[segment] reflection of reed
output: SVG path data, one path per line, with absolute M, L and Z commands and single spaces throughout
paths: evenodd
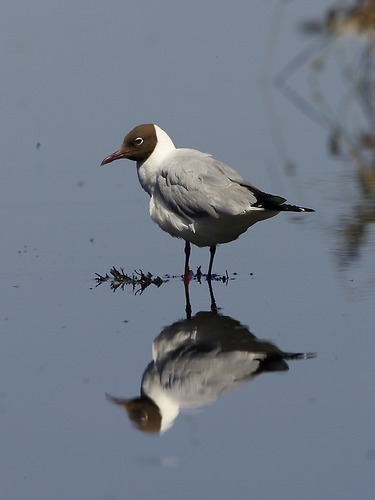
M 312 353 L 291 353 L 282 351 L 272 343 L 259 340 L 243 325 L 235 319 L 212 312 L 199 312 L 190 319 L 179 321 L 163 329 L 153 343 L 152 350 L 153 360 L 145 369 L 142 379 L 140 396 L 132 399 L 122 399 L 107 395 L 108 400 L 124 408 L 135 427 L 145 432 L 160 433 L 170 428 L 181 410 L 200 407 L 210 403 L 263 373 L 289 370 L 287 360 L 312 358 Z
M 330 151 L 333 156 L 339 156 L 350 161 L 355 168 L 354 177 L 356 188 L 356 194 L 348 202 L 349 213 L 341 218 L 338 225 L 337 233 L 339 237 L 336 254 L 339 268 L 345 269 L 360 258 L 361 250 L 368 242 L 367 237 L 370 226 L 375 222 L 375 134 L 361 131 L 354 137 L 350 136 L 343 128 L 337 136 L 337 130 L 332 133 L 330 142 L 331 146 Z M 367 116 L 372 124 L 375 124 L 375 109 L 371 106 L 367 106 Z
M 347 215 L 341 216 L 333 232 L 338 235 L 337 249 L 335 253 L 340 270 L 346 270 L 361 254 L 361 249 L 368 241 L 368 229 L 375 219 L 375 164 L 374 160 L 375 146 L 375 49 L 375 0 L 356 1 L 351 6 L 330 8 L 320 21 L 303 23 L 304 32 L 322 35 L 313 44 L 306 47 L 289 62 L 276 76 L 275 84 L 288 100 L 306 116 L 328 131 L 329 153 L 351 163 L 354 167 L 355 193 L 345 196 L 345 210 Z M 308 64 L 311 72 L 309 80 L 312 85 L 308 97 L 304 96 L 290 84 L 292 76 Z M 334 56 L 334 63 L 339 62 L 341 71 L 337 77 L 342 85 L 342 91 L 332 95 L 331 88 L 321 88 L 321 73 L 328 70 L 333 73 L 337 65 L 331 63 Z M 348 36 L 347 43 L 340 45 L 341 52 L 329 50 L 335 43 L 337 39 Z M 281 138 L 277 138 L 278 145 L 286 142 Z M 282 130 L 279 126 L 278 135 L 282 135 Z M 282 149 L 283 158 L 288 157 Z
M 338 263 L 340 268 L 345 269 L 352 262 L 360 257 L 360 250 L 367 242 L 367 236 L 370 225 L 375 223 L 375 167 L 373 155 L 374 151 L 369 151 L 367 145 L 363 143 L 359 143 L 355 156 L 356 164 L 356 179 L 360 199 L 352 205 L 350 215 L 343 218 L 340 224 L 338 232 L 339 236 L 338 255 Z M 375 135 L 371 140 L 375 140 Z M 367 153 L 371 153 L 369 157 Z
M 375 146 L 375 136 L 373 132 L 375 123 L 375 53 L 374 49 L 375 41 L 375 0 L 359 1 L 349 8 L 330 9 L 326 18 L 327 29 L 331 34 L 339 36 L 346 35 L 359 35 L 367 37 L 367 44 L 363 46 L 352 94 L 362 108 L 365 124 L 364 129 L 371 132 L 357 131 L 354 134 L 336 125 L 331 137 L 335 134 L 338 138 L 338 147 L 330 152 L 338 153 L 351 159 L 356 169 L 355 174 L 358 196 L 351 206 L 350 215 L 343 217 L 339 228 L 338 263 L 340 268 L 345 268 L 360 256 L 360 249 L 366 244 L 369 225 L 375 222 L 375 164 L 374 160 Z
M 326 21 L 327 29 L 332 33 L 340 35 L 343 34 L 351 34 L 366 35 L 370 37 L 372 44 L 375 40 L 373 38 L 375 35 L 375 0 L 358 0 L 353 6 L 346 8 L 337 8 L 329 10 L 326 17 Z
M 341 7 L 341 6 L 329 8 L 322 21 L 308 21 L 304 23 L 302 27 L 305 32 L 312 33 L 319 33 L 326 32 L 335 36 L 356 35 L 364 35 L 370 37 L 371 44 L 374 42 L 375 30 L 375 0 L 359 0 L 352 5 L 347 7 Z

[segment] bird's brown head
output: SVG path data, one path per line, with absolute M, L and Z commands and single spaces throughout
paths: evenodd
M 107 400 L 125 409 L 132 424 L 139 430 L 146 433 L 160 433 L 162 419 L 159 408 L 157 406 L 152 400 L 145 396 L 127 400 L 119 398 L 106 394 Z
M 110 163 L 118 159 L 124 158 L 138 162 L 142 162 L 147 160 L 154 150 L 157 144 L 157 137 L 155 128 L 153 124 L 142 124 L 134 128 L 126 135 L 120 148 L 112 154 L 106 157 L 100 164 L 103 165 Z

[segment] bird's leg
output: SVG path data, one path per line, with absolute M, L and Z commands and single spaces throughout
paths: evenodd
M 184 283 L 187 284 L 189 283 L 189 261 L 191 248 L 190 243 L 191 242 L 187 241 L 185 243 L 185 262 L 184 279 Z
M 210 247 L 210 259 L 208 273 L 207 279 L 210 280 L 211 280 L 212 269 L 213 265 L 214 258 L 216 250 L 216 245 L 214 245 Z
M 208 284 L 209 290 L 211 302 L 211 311 L 217 313 L 218 311 L 218 310 L 215 299 L 213 291 L 211 279 L 210 281 L 209 279 Z
M 187 321 L 191 319 L 192 309 L 190 301 L 189 290 L 189 282 L 184 280 L 185 296 L 185 309 Z

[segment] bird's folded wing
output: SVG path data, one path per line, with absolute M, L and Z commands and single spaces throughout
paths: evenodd
M 250 184 L 243 180 L 241 176 L 231 168 L 208 155 L 194 150 L 178 149 L 175 154 L 168 158 L 168 162 L 158 176 L 155 195 L 160 197 L 163 202 L 173 211 L 188 218 L 209 216 L 217 218 L 221 215 L 236 215 L 244 213 L 256 205 L 258 200 Z

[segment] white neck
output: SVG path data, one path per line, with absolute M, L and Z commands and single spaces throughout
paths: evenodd
M 159 385 L 153 384 L 149 389 L 147 394 L 154 402 L 158 407 L 161 414 L 162 419 L 161 423 L 160 432 L 161 434 L 167 430 L 173 425 L 174 421 L 178 415 L 180 410 L 178 403 L 171 398 L 167 393 L 163 391 L 163 388 Z
M 165 159 L 170 153 L 176 149 L 174 144 L 166 132 L 156 125 L 154 125 L 157 138 L 157 143 L 155 149 L 147 160 L 143 162 L 137 162 L 137 172 L 140 183 L 145 191 L 151 196 L 153 192 L 157 176 L 161 169 Z

